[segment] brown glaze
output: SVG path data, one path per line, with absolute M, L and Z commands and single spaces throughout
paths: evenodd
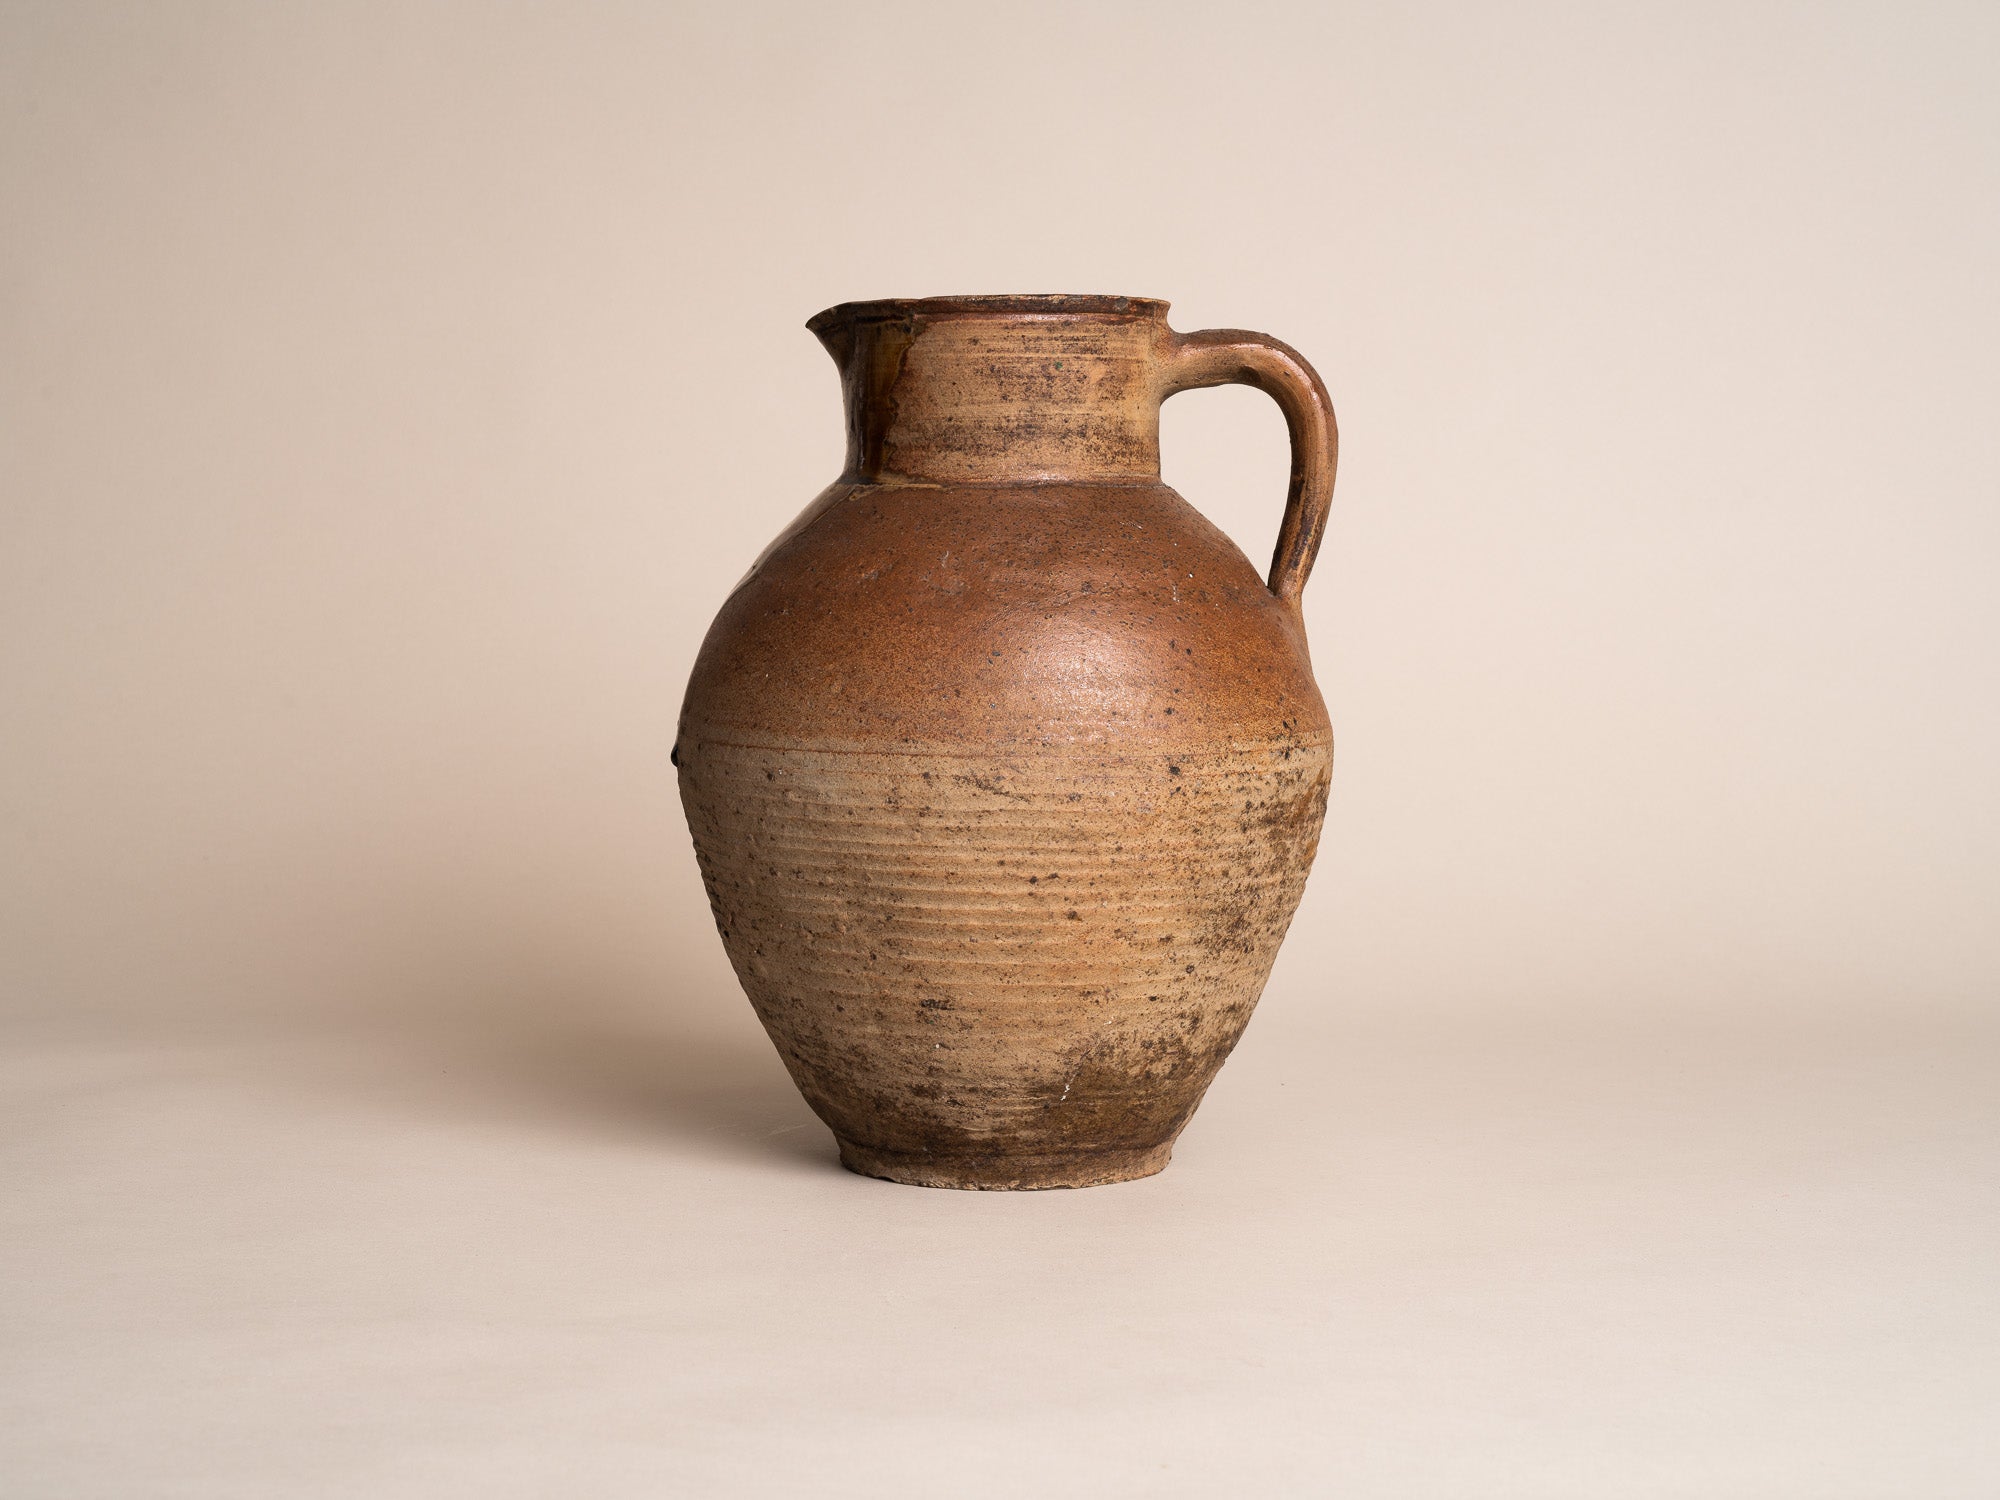
M 1106 1183 L 1156 1172 L 1249 1018 L 1304 886 L 1322 823 L 1333 746 L 1311 670 L 1298 600 L 1322 533 L 1336 458 L 1333 414 L 1318 376 L 1284 344 L 1238 330 L 1175 335 L 1160 301 L 1109 297 L 984 297 L 844 304 L 810 322 L 841 367 L 850 434 L 846 472 L 774 542 L 724 604 L 693 669 L 675 756 L 701 869 L 731 961 L 794 1078 L 856 1171 L 929 1186 L 1020 1188 Z M 1174 391 L 1230 381 L 1267 389 L 1285 410 L 1295 447 L 1291 493 L 1268 585 L 1228 539 L 1158 480 L 1158 404 Z

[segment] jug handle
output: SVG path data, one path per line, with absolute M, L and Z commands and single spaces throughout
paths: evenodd
M 1338 453 L 1338 434 L 1334 410 L 1323 382 L 1308 362 L 1287 344 L 1257 333 L 1232 328 L 1171 335 L 1161 399 L 1180 391 L 1231 383 L 1249 384 L 1269 394 L 1283 411 L 1291 438 L 1292 464 L 1288 496 L 1267 583 L 1269 590 L 1297 616 L 1302 616 L 1301 595 L 1318 551 L 1328 518 Z

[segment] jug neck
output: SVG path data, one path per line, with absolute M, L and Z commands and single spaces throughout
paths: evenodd
M 1165 303 L 1150 299 L 1101 296 L 942 297 L 844 304 L 821 313 L 808 324 L 841 368 L 849 437 L 845 480 L 871 483 L 1150 482 L 1159 479 L 1158 411 L 1163 392 L 1158 374 L 1168 339 Z

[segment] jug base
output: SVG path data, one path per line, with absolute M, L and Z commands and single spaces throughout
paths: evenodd
M 842 1139 L 838 1141 L 841 1164 L 854 1173 L 909 1185 L 939 1188 L 1006 1191 L 1099 1186 L 1147 1177 L 1161 1172 L 1171 1159 L 1172 1141 L 1150 1148 L 1024 1155 L 997 1152 L 981 1156 L 944 1156 L 887 1151 Z

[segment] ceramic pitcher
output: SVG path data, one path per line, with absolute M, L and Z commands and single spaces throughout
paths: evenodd
M 1301 896 L 1323 821 L 1332 753 L 1329 719 L 1311 673 L 1300 600 L 1326 521 L 1336 458 L 1335 420 L 1323 383 L 1301 356 L 1277 340 L 1238 330 L 1174 333 L 1163 301 L 1049 294 L 844 303 L 809 321 L 840 369 L 848 425 L 846 470 L 766 550 L 721 608 L 691 674 L 674 759 L 703 877 L 732 966 L 794 1079 L 854 1171 L 917 1185 L 997 1189 L 1097 1185 L 1156 1173 L 1249 1019 Z M 1174 392 L 1229 382 L 1258 386 L 1283 408 L 1294 452 L 1290 490 L 1269 578 L 1159 477 L 1158 408 Z

